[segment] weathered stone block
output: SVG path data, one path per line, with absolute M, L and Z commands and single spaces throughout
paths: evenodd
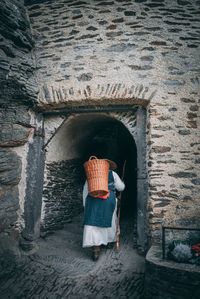
M 21 161 L 17 154 L 9 150 L 0 149 L 0 184 L 5 185 L 14 185 L 18 184 L 21 177 Z
M 153 146 L 152 149 L 153 152 L 158 153 L 163 153 L 171 151 L 171 147 L 165 146 Z
M 194 121 L 192 120 L 187 122 L 187 127 L 190 128 L 196 129 L 197 127 L 197 121 Z
M 5 189 L 7 188 L 1 188 L 0 191 L 0 232 L 7 230 L 11 227 L 9 226 L 13 226 L 17 219 L 17 211 L 19 207 L 18 190 L 18 188 L 16 187 Z
M 181 172 L 172 173 L 174 174 L 170 174 L 168 175 L 176 178 L 192 178 L 197 176 L 196 173 L 192 172 L 184 171 L 179 171 Z
M 190 134 L 190 130 L 188 129 L 181 129 L 177 132 L 181 135 L 189 135 Z
M 30 114 L 28 113 L 28 109 L 27 107 L 22 105 L 20 106 L 14 106 L 9 105 L 9 107 L 2 107 L 2 109 L 0 111 L 0 124 L 22 124 L 28 127 L 29 125 L 30 127 Z
M 11 147 L 20 146 L 26 143 L 28 140 L 29 135 L 32 129 L 23 127 L 21 125 L 15 124 L 3 124 L 1 125 L 0 138 L 0 146 L 3 147 Z

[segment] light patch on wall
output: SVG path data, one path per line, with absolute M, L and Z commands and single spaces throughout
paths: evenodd
M 65 122 L 65 123 L 59 131 L 59 129 L 46 148 L 47 152 L 46 155 L 46 159 L 48 162 L 55 161 L 59 161 L 71 159 L 77 157 L 77 153 L 73 150 L 73 145 L 74 141 L 76 138 L 76 133 L 75 131 L 70 129 L 71 127 L 70 123 L 71 117 Z M 48 125 L 48 132 L 54 132 L 55 128 L 56 120 L 52 122 L 54 123 L 49 122 Z M 59 118 L 56 125 L 59 126 L 60 122 Z M 45 136 L 46 134 L 46 128 L 45 130 Z
M 17 212 L 17 216 L 18 216 L 16 223 L 16 227 L 21 231 L 24 227 L 25 226 L 24 219 L 24 206 L 25 198 L 26 186 L 27 168 L 27 160 L 28 148 L 28 144 L 27 142 L 24 146 L 16 147 L 12 149 L 21 159 L 22 166 L 21 177 L 20 181 L 18 185 L 19 195 L 19 208 Z M 31 138 L 32 140 L 32 136 L 31 134 Z
M 41 214 L 41 225 L 43 224 L 45 217 L 45 201 L 46 197 L 43 195 L 42 199 Z M 47 186 L 50 181 L 50 179 L 48 179 L 48 175 L 47 164 L 45 164 L 44 173 L 44 181 L 43 190 L 44 190 L 46 186 Z
M 59 130 L 62 125 L 62 124 L 65 119 L 65 117 L 58 116 L 56 117 L 55 116 L 51 117 L 45 118 L 44 124 L 45 136 L 45 144 L 47 144 L 56 132 L 58 130 Z
M 88 141 L 93 134 L 96 129 L 96 120 L 97 114 L 87 114 L 87 116 L 84 114 L 78 116 L 74 115 L 70 116 L 58 131 L 49 143 L 47 147 L 46 161 L 51 162 L 74 159 L 75 158 L 79 158 L 82 154 L 82 150 L 85 146 L 85 142 Z M 98 119 L 105 120 L 111 119 L 110 117 L 104 113 L 98 113 Z M 49 129 L 52 124 L 49 122 Z

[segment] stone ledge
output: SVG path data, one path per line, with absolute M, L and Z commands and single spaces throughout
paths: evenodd
M 177 263 L 173 261 L 167 260 L 162 260 L 161 247 L 159 246 L 152 246 L 148 252 L 146 257 L 145 282 L 145 290 L 146 298 L 151 299 L 187 299 L 191 298 L 196 299 L 200 298 L 200 266 L 183 263 Z

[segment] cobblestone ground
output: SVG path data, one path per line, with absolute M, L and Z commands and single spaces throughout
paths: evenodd
M 66 298 L 71 299 L 88 298 L 105 299 L 120 298 L 143 299 L 144 262 L 144 258 L 138 255 L 135 249 L 134 241 L 133 226 L 131 222 L 126 219 L 121 228 L 121 243 L 120 250 L 102 248 L 100 259 L 96 262 L 91 260 L 91 254 L 90 250 L 81 248 L 82 235 L 81 216 L 78 216 L 73 223 L 66 225 L 65 229 L 59 231 L 45 238 L 39 240 L 39 250 L 34 254 L 30 256 L 24 256 L 19 260 L 11 261 L 7 261 L 4 266 L 4 271 L 0 275 L 1 279 L 0 294 L 1 299 L 13 298 L 26 299 L 30 298 L 39 299 L 45 298 L 52 299 Z

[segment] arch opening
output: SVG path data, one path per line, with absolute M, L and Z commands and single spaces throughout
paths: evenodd
M 115 161 L 118 166 L 116 171 L 122 178 L 123 166 L 125 161 L 124 181 L 126 186 L 121 198 L 121 221 L 131 222 L 131 226 L 136 225 L 137 211 L 137 151 L 135 142 L 133 137 L 125 125 L 111 114 L 99 113 L 85 114 L 73 115 L 67 119 L 62 127 L 52 139 L 48 146 L 46 158 L 46 181 L 44 185 L 44 192 L 42 212 L 42 220 L 41 231 L 43 235 L 64 227 L 66 223 L 71 222 L 75 218 L 83 213 L 82 198 L 82 189 L 85 179 L 83 164 L 91 155 L 96 155 L 103 158 L 105 148 L 96 148 L 99 143 L 106 144 L 106 156 L 109 152 L 109 158 Z
M 117 169 L 115 170 L 124 181 L 126 186 L 125 190 L 121 193 L 121 217 L 123 218 L 136 216 L 137 206 L 137 154 L 136 145 L 134 140 L 130 133 L 124 125 L 119 121 L 110 117 L 111 118 L 103 119 L 102 120 L 100 116 L 99 119 L 95 119 L 94 125 L 92 121 L 91 126 L 95 126 L 97 123 L 97 127 L 90 139 L 85 145 L 84 154 L 83 158 L 86 160 L 92 155 L 96 155 L 98 157 L 102 157 L 108 158 L 114 160 L 117 164 Z

